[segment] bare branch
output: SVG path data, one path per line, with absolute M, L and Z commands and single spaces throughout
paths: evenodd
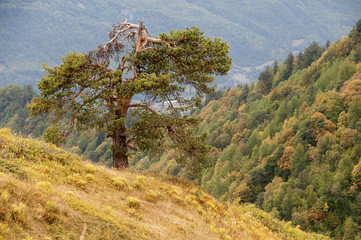
M 121 61 L 120 68 L 120 69 L 124 69 L 126 61 L 127 60 L 125 56 L 123 56 Z
M 166 96 L 169 103 L 171 107 L 172 111 L 174 111 L 174 107 L 171 100 L 170 100 L 168 95 Z
M 145 48 L 148 43 L 149 42 L 147 38 L 146 37 L 142 45 L 140 50 L 145 49 Z
M 63 134 L 63 137 L 66 138 L 69 134 L 75 123 L 76 117 L 78 113 L 82 108 L 85 104 L 84 102 L 72 115 L 72 118 L 71 118 L 68 130 Z
M 117 61 L 119 60 L 119 56 L 118 56 L 125 46 L 125 42 L 127 41 L 131 44 L 135 43 L 136 47 L 136 51 L 143 51 L 149 49 L 148 44 L 151 43 L 155 43 L 167 45 L 168 47 L 175 46 L 175 42 L 167 42 L 156 38 L 152 38 L 146 28 L 143 24 L 143 22 L 139 20 L 139 25 L 135 24 L 128 23 L 126 18 L 123 22 L 116 25 L 114 25 L 113 29 L 109 33 L 110 40 L 103 44 L 99 45 L 99 47 L 88 54 L 94 57 L 93 58 L 109 62 L 111 58 L 115 59 Z M 137 29 L 134 32 L 133 29 Z M 118 39 L 121 38 L 121 40 Z
M 117 32 L 113 38 L 111 40 L 104 44 L 105 45 L 110 44 L 116 40 L 117 40 L 117 37 L 124 32 L 125 32 L 131 29 L 138 28 L 138 26 L 136 25 L 130 24 L 127 28 L 119 30 Z M 127 37 L 129 34 L 126 36 Z
M 146 38 L 148 42 L 156 43 L 165 44 L 169 47 L 171 47 L 171 45 L 169 44 L 176 44 L 173 42 L 171 43 L 164 41 L 160 39 L 148 37 Z

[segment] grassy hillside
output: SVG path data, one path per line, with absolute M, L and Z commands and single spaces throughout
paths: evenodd
M 324 239 L 328 239 L 320 235 L 305 233 L 287 223 L 275 220 L 269 215 L 259 210 L 252 205 L 232 205 L 219 202 L 205 193 L 201 188 L 188 181 L 169 177 L 143 175 L 128 171 L 119 172 L 99 167 L 80 160 L 80 158 L 54 146 L 34 140 L 20 138 L 13 135 L 6 129 L 0 129 L 0 239 L 80 239 L 138 239 Z
M 0 26 L 0 86 L 11 83 L 35 85 L 43 73 L 40 64 L 43 60 L 51 66 L 60 63 L 61 57 L 72 51 L 81 52 L 87 52 L 97 47 L 99 43 L 107 41 L 106 35 L 112 25 L 125 16 L 132 22 L 136 22 L 139 17 L 149 28 L 150 33 L 155 36 L 162 32 L 167 32 L 171 29 L 183 29 L 194 25 L 205 31 L 206 36 L 223 38 L 229 44 L 234 67 L 252 67 L 257 72 L 255 67 L 274 59 L 283 59 L 289 51 L 298 51 L 303 49 L 314 40 L 324 44 L 327 40 L 335 41 L 339 36 L 348 32 L 359 16 L 361 6 L 358 0 L 348 0 L 344 1 L 332 0 L 311 1 L 283 0 L 245 1 L 230 0 L 216 1 L 163 1 L 125 0 L 120 2 L 115 0 L 104 1 L 44 0 L 2 0 L 0 4 L 0 22 L 4 23 Z M 232 81 L 228 81 L 228 85 L 245 80 L 234 72 Z M 226 85 L 222 81 L 218 81 L 219 85 Z

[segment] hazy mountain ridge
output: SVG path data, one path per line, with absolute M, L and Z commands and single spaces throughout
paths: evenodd
M 332 41 L 336 40 L 341 33 L 346 34 L 357 19 L 361 6 L 355 1 L 308 1 L 304 2 L 274 1 L 233 1 L 229 0 L 220 2 L 215 1 L 201 2 L 177 1 L 176 3 L 155 1 L 125 1 L 121 3 L 114 1 L 99 2 L 89 1 L 54 1 L 30 0 L 28 1 L 1 1 L 0 6 L 0 19 L 3 24 L 0 28 L 1 53 L 0 58 L 0 85 L 12 83 L 24 84 L 28 83 L 34 85 L 42 75 L 40 62 L 44 61 L 50 65 L 58 64 L 63 56 L 72 51 L 81 52 L 87 52 L 95 48 L 98 44 L 106 41 L 106 35 L 112 25 L 124 17 L 135 23 L 140 17 L 148 27 L 151 34 L 155 36 L 162 32 L 167 32 L 171 29 L 183 29 L 194 25 L 205 31 L 206 36 L 223 38 L 229 43 L 235 71 L 230 77 L 236 83 L 226 84 L 227 78 L 219 79 L 218 84 L 222 86 L 233 85 L 245 80 L 237 75 L 255 78 L 254 72 L 248 73 L 239 68 L 259 66 L 270 60 L 284 58 L 290 50 L 301 50 L 314 40 L 322 44 L 328 39 Z M 299 40 L 298 44 L 291 46 L 295 40 Z

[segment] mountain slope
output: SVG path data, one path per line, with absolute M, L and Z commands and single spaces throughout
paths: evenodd
M 201 121 L 198 133 L 208 133 L 207 143 L 214 147 L 209 157 L 212 166 L 204 171 L 199 181 L 206 191 L 216 197 L 223 200 L 255 203 L 259 207 L 280 219 L 291 221 L 305 230 L 326 232 L 337 239 L 353 239 L 361 234 L 361 107 L 361 19 L 348 35 L 325 49 L 315 44 L 310 45 L 303 53 L 297 56 L 289 55 L 284 64 L 274 65 L 261 72 L 257 83 L 238 87 L 225 91 L 219 91 L 212 96 L 208 96 L 204 107 L 196 110 L 194 114 Z M 147 157 L 133 159 L 131 164 L 134 169 L 171 173 L 179 177 L 183 172 L 172 158 L 172 153 L 167 153 L 159 159 Z
M 222 199 L 240 198 L 242 202 L 253 202 L 266 211 L 270 212 L 281 219 L 290 220 L 304 229 L 327 232 L 337 239 L 352 239 L 361 233 L 360 228 L 361 220 L 359 216 L 361 191 L 357 169 L 361 160 L 360 90 L 361 76 L 361 20 L 348 36 L 343 38 L 332 45 L 323 53 L 321 57 L 308 66 L 303 68 L 306 54 L 296 57 L 287 67 L 287 62 L 274 68 L 270 68 L 261 73 L 258 84 L 234 89 L 227 92 L 217 101 L 210 101 L 208 105 L 200 111 L 199 116 L 202 122 L 199 132 L 210 132 L 208 142 L 219 149 L 214 159 L 214 167 L 203 174 L 202 186 L 213 195 Z M 293 73 L 288 79 L 284 77 L 289 65 Z
M 26 83 L 34 85 L 41 78 L 42 72 L 40 62 L 44 61 L 51 66 L 57 64 L 61 61 L 61 57 L 72 51 L 81 52 L 87 52 L 95 48 L 99 43 L 107 41 L 106 36 L 112 25 L 125 16 L 132 22 L 136 22 L 139 17 L 149 28 L 150 33 L 155 36 L 162 32 L 167 32 L 171 29 L 183 29 L 194 25 L 205 31 L 206 36 L 223 38 L 230 46 L 231 56 L 234 60 L 233 64 L 234 69 L 226 85 L 223 78 L 218 81 L 220 86 L 237 84 L 241 81 L 245 81 L 245 77 L 256 77 L 245 71 L 239 71 L 241 67 L 252 67 L 254 72 L 259 72 L 254 68 L 274 59 L 284 58 L 289 51 L 297 51 L 304 48 L 313 41 L 317 41 L 323 44 L 326 40 L 334 41 L 342 34 L 346 34 L 358 18 L 361 7 L 358 0 L 339 1 L 335 0 L 310 1 L 282 0 L 246 1 L 225 0 L 221 1 L 179 1 L 173 2 L 136 0 L 132 1 L 128 0 L 120 2 L 113 0 L 100 2 L 92 0 L 88 1 L 58 0 L 51 1 L 39 0 L 26 0 L 16 1 L 6 0 L 0 2 L 0 39 L 0 86 L 11 83 L 17 83 L 22 85 Z
M 34 140 L 24 139 L 11 135 L 8 129 L 0 129 L 0 239 L 78 239 L 82 237 L 86 239 L 328 239 L 320 235 L 306 233 L 285 223 L 273 220 L 270 216 L 251 205 L 229 205 L 218 202 L 193 183 L 184 180 L 159 176 L 141 175 L 128 171 L 119 172 L 99 167 L 81 161 L 78 157 L 53 146 Z

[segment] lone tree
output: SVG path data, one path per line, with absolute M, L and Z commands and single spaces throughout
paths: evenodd
M 64 130 L 59 129 L 58 125 L 53 125 L 52 129 L 61 133 L 56 141 L 61 142 L 70 132 L 74 125 L 78 130 L 95 129 L 106 132 L 108 137 L 112 138 L 113 167 L 119 169 L 128 167 L 128 160 L 129 152 L 133 150 L 152 151 L 162 151 L 167 143 L 181 150 L 183 154 L 180 158 L 184 164 L 196 166 L 195 162 L 191 162 L 185 159 L 197 158 L 197 163 L 204 163 L 207 150 L 202 138 L 195 135 L 193 130 L 197 124 L 197 120 L 182 113 L 201 104 L 201 97 L 214 91 L 209 85 L 217 75 L 226 75 L 231 65 L 231 59 L 227 56 L 229 49 L 227 44 L 219 39 L 204 38 L 202 31 L 194 27 L 176 31 L 171 30 L 169 34 L 162 33 L 156 38 L 152 38 L 141 21 L 137 24 L 132 24 L 125 21 L 113 26 L 109 34 L 110 40 L 88 54 L 70 53 L 62 59 L 62 65 L 49 68 L 43 63 L 43 68 L 48 72 L 37 85 L 42 96 L 34 98 L 28 107 L 31 116 L 46 112 L 54 113 L 54 124 L 65 116 L 70 119 L 69 124 Z M 127 112 L 131 112 L 137 121 L 127 128 L 126 119 Z M 184 91 L 191 88 L 194 92 L 191 97 L 185 97 Z

